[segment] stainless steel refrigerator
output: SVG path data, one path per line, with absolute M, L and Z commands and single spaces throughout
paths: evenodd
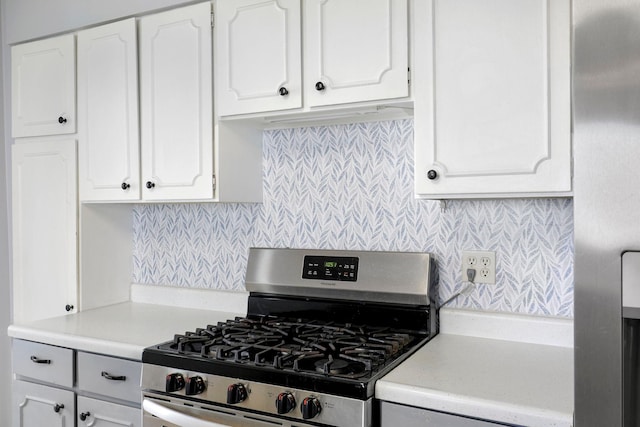
M 640 0 L 574 0 L 573 69 L 575 269 L 575 419 L 577 427 L 640 426 L 638 418 L 638 321 L 622 317 L 634 317 L 633 313 L 623 309 L 623 254 L 640 250 Z M 626 278 L 625 285 L 631 285 L 631 281 Z

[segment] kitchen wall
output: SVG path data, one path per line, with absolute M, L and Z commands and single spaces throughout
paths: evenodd
M 10 390 L 11 381 L 10 366 L 10 341 L 7 335 L 7 328 L 10 323 L 10 278 L 9 273 L 10 269 L 9 254 L 8 220 L 9 192 L 7 186 L 6 150 L 0 148 L 0 414 L 10 414 L 11 395 Z M 0 135 L 4 134 L 3 104 L 0 102 Z M 0 47 L 4 38 L 3 26 L 0 31 Z M 0 84 L 0 99 L 4 99 L 3 88 Z M 0 23 L 4 13 L 0 3 Z M 0 70 L 2 70 L 3 59 L 0 55 Z M 0 415 L 0 419 L 6 419 L 6 417 Z
M 444 208 L 439 201 L 416 200 L 413 195 L 413 121 L 408 119 L 385 122 L 265 131 L 263 152 L 264 204 L 198 204 L 138 205 L 134 211 L 134 283 L 231 290 L 242 290 L 248 248 L 252 246 L 417 251 L 428 251 L 436 254 L 440 271 L 440 299 L 445 300 L 463 287 L 460 259 L 462 249 L 495 250 L 497 258 L 497 286 L 479 285 L 470 293 L 453 302 L 451 306 L 473 309 L 569 317 L 573 315 L 573 215 L 571 199 L 553 199 L 449 201 Z

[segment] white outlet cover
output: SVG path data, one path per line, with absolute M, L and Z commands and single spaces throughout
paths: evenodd
M 461 263 L 462 279 L 463 282 L 468 282 L 467 270 L 471 269 L 475 270 L 474 283 L 492 284 L 496 284 L 496 256 L 494 251 L 463 251 Z

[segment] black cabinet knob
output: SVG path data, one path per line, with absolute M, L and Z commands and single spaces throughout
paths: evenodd
M 280 86 L 279 91 L 280 96 L 285 96 L 289 94 L 289 91 L 285 88 L 287 87 L 281 87 Z
M 121 185 L 121 189 L 126 191 L 126 190 L 130 188 L 130 184 L 123 182 Z
M 54 412 L 59 413 L 61 409 L 65 408 L 64 407 L 64 404 L 55 404 L 54 408 L 53 406 Z
M 65 117 L 61 116 L 58 119 L 58 123 L 61 124 L 67 123 L 67 119 Z
M 155 183 L 151 182 L 152 181 L 147 181 L 146 183 L 146 187 L 147 189 L 151 189 L 155 187 Z
M 325 90 L 326 87 L 325 86 L 322 82 L 318 82 L 315 84 L 315 88 L 317 91 L 321 91 Z
M 289 412 L 295 408 L 296 404 L 295 398 L 292 393 L 288 392 L 283 392 L 278 395 L 276 401 L 276 408 L 278 414 L 285 414 Z
M 427 172 L 427 178 L 430 180 L 434 180 L 438 178 L 438 172 L 432 169 Z
M 79 417 L 81 421 L 84 421 L 91 415 L 90 412 L 84 412 L 80 414 Z
M 303 400 L 300 408 L 302 413 L 303 419 L 309 419 L 313 418 L 318 415 L 321 411 L 321 404 L 317 398 L 312 397 L 308 397 Z
M 65 310 L 68 312 L 72 311 L 74 308 L 74 306 L 69 304 L 68 303 L 65 307 Z
M 236 404 L 241 402 L 245 400 L 248 396 L 246 387 L 243 384 L 238 383 L 232 384 L 228 386 L 227 393 L 227 404 Z

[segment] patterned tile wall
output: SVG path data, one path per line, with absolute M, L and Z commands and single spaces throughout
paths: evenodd
M 430 251 L 437 256 L 440 272 L 440 300 L 444 301 L 463 287 L 460 266 L 461 249 L 492 250 L 497 254 L 497 286 L 481 285 L 450 303 L 453 307 L 569 317 L 573 317 L 573 208 L 571 199 L 545 199 L 466 201 L 449 201 L 444 211 L 438 201 L 416 200 L 413 195 L 413 121 L 409 119 L 374 123 L 291 129 L 264 132 L 264 204 L 198 204 L 138 205 L 134 211 L 134 283 L 234 290 L 242 290 L 248 248 L 252 246 L 408 251 Z

